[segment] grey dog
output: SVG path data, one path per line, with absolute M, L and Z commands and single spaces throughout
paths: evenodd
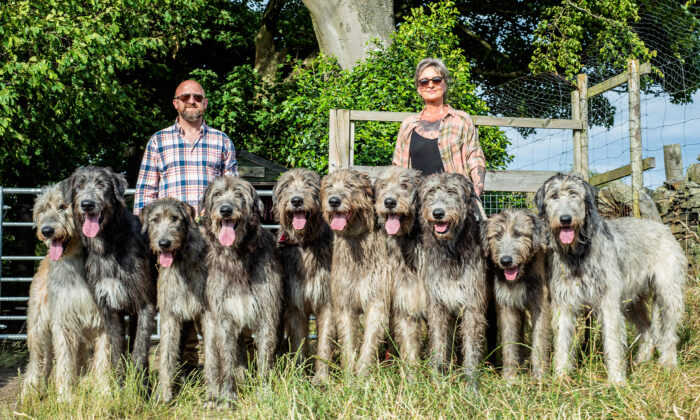
M 265 378 L 273 361 L 282 306 L 282 280 L 280 259 L 273 235 L 262 228 L 261 221 L 264 209 L 262 201 L 250 183 L 237 177 L 223 176 L 212 181 L 205 191 L 200 206 L 204 209 L 203 226 L 206 232 L 205 238 L 209 246 L 207 258 L 208 275 L 206 292 L 207 304 L 204 319 L 205 378 L 208 397 L 212 403 L 218 402 L 225 406 L 237 398 L 236 383 L 242 379 L 248 367 L 245 358 L 244 333 L 255 335 L 258 374 Z
M 199 320 L 203 314 L 206 303 L 205 293 L 207 273 L 206 264 L 207 246 L 202 234 L 195 224 L 195 209 L 188 204 L 172 198 L 161 198 L 144 207 L 140 215 L 142 230 L 148 237 L 151 250 L 158 258 L 157 302 L 160 313 L 161 326 L 159 352 L 159 371 L 158 396 L 161 401 L 168 402 L 173 399 L 173 381 L 178 362 L 181 330 L 183 322 Z
M 319 175 L 307 169 L 294 169 L 283 173 L 273 189 L 274 214 L 279 220 L 288 244 L 281 246 L 281 255 L 284 274 L 285 306 L 284 318 L 287 332 L 290 337 L 292 351 L 301 352 L 301 359 L 305 358 L 307 353 L 307 338 L 309 331 L 309 315 L 316 315 L 317 347 L 316 373 L 313 382 L 324 382 L 328 377 L 328 362 L 331 357 L 331 341 L 334 328 L 330 295 L 330 279 L 333 245 L 333 235 L 327 223 L 323 220 L 320 196 L 321 179 Z
M 607 221 L 601 218 L 596 207 L 594 188 L 579 176 L 559 173 L 547 180 L 537 192 L 535 202 L 551 233 L 552 241 L 550 290 L 551 294 L 554 336 L 554 367 L 557 375 L 562 376 L 571 369 L 571 353 L 576 322 L 575 315 L 585 306 L 590 307 L 602 322 L 602 333 L 608 379 L 612 383 L 624 383 L 626 378 L 625 350 L 626 340 L 625 315 L 635 324 L 641 339 L 636 361 L 641 362 L 651 358 L 655 347 L 659 348 L 661 364 L 675 365 L 678 339 L 676 332 L 682 315 L 687 263 L 683 251 L 667 227 L 654 221 L 631 218 L 623 218 Z M 645 303 L 653 291 L 652 318 L 650 322 Z
M 137 368 L 145 372 L 148 370 L 148 360 L 150 348 L 150 337 L 155 327 L 155 284 L 150 270 L 146 244 L 140 232 L 140 222 L 136 217 L 127 212 L 123 195 L 127 185 L 125 177 L 107 168 L 88 166 L 77 169 L 62 185 L 63 195 L 73 208 L 74 223 L 80 228 L 85 255 L 85 275 L 101 314 L 109 338 L 112 365 L 120 370 L 125 337 L 121 314 L 125 312 L 137 318 L 136 336 L 132 337 L 133 343 L 132 358 Z
M 477 370 L 482 361 L 484 339 L 487 324 L 486 311 L 491 292 L 491 288 L 487 273 L 487 258 L 480 239 L 480 226 L 474 215 L 475 195 L 472 183 L 463 175 L 452 173 L 442 173 L 426 177 L 419 189 L 419 197 L 421 204 L 420 222 L 422 226 L 425 256 L 419 273 L 426 283 L 430 300 L 428 312 L 428 323 L 430 338 L 431 364 L 435 370 L 443 370 L 449 355 L 449 344 L 455 336 L 461 340 L 463 365 L 463 373 L 467 376 L 473 391 L 477 390 Z
M 548 369 L 551 343 L 550 330 L 551 315 L 545 262 L 548 243 L 546 227 L 540 218 L 525 210 L 505 210 L 488 218 L 482 230 L 483 245 L 495 266 L 494 275 L 494 292 L 503 352 L 503 377 L 512 378 L 522 362 L 523 329 L 529 312 L 532 325 L 532 373 L 535 378 L 541 378 Z

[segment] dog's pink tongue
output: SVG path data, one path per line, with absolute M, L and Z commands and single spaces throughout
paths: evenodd
M 390 214 L 392 215 L 389 215 L 387 220 L 385 224 L 385 229 L 388 234 L 393 235 L 397 233 L 399 231 L 400 227 L 400 220 L 399 216 L 395 214 Z
M 162 251 L 159 258 L 159 262 L 162 267 L 167 268 L 171 266 L 173 262 L 173 255 L 171 251 Z
M 50 246 L 49 251 L 49 258 L 54 261 L 60 260 L 59 259 L 64 251 L 64 249 L 62 241 L 58 240 L 53 240 Z
M 574 238 L 575 235 L 574 230 L 572 227 L 562 227 L 559 234 L 560 239 L 562 243 L 566 244 L 570 244 L 573 242 Z
M 100 214 L 91 215 L 87 214 L 82 228 L 82 232 L 88 237 L 92 238 L 96 236 L 99 231 L 99 220 Z
M 293 226 L 296 230 L 300 230 L 304 228 L 307 221 L 306 216 L 304 212 L 295 212 L 293 216 L 292 224 Z
M 219 239 L 220 243 L 224 246 L 230 246 L 234 243 L 235 239 L 235 230 L 233 226 L 233 221 L 222 221 L 222 227 L 220 232 Z
M 448 225 L 446 222 L 436 222 L 434 226 L 435 230 L 440 233 L 444 233 L 447 229 Z
M 332 229 L 337 230 L 343 230 L 347 224 L 346 214 L 342 213 L 334 213 L 333 218 L 330 225 Z
M 513 279 L 514 281 L 517 276 L 519 271 L 519 267 L 512 267 L 504 269 L 504 273 L 507 280 L 512 281 Z

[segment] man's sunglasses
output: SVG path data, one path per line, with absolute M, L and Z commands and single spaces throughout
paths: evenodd
M 444 80 L 444 78 L 439 76 L 437 76 L 430 79 L 419 79 L 418 82 L 419 86 L 424 87 L 428 86 L 428 85 L 431 80 L 434 84 L 438 84 Z
M 178 99 L 184 102 L 188 102 L 192 96 L 196 102 L 200 103 L 204 100 L 204 95 L 200 94 L 183 94 L 178 96 L 177 96 L 173 99 Z

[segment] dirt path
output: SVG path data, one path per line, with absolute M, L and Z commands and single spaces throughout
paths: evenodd
M 13 404 L 17 401 L 18 393 L 18 383 L 17 367 L 12 367 L 10 368 L 0 368 L 0 403 L 6 403 Z

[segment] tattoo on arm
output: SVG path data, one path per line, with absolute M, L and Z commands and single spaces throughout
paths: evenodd
M 480 196 L 483 191 L 485 178 L 485 173 L 486 171 L 484 167 L 478 166 L 471 170 L 470 174 L 472 181 L 474 185 L 475 192 L 477 196 Z

